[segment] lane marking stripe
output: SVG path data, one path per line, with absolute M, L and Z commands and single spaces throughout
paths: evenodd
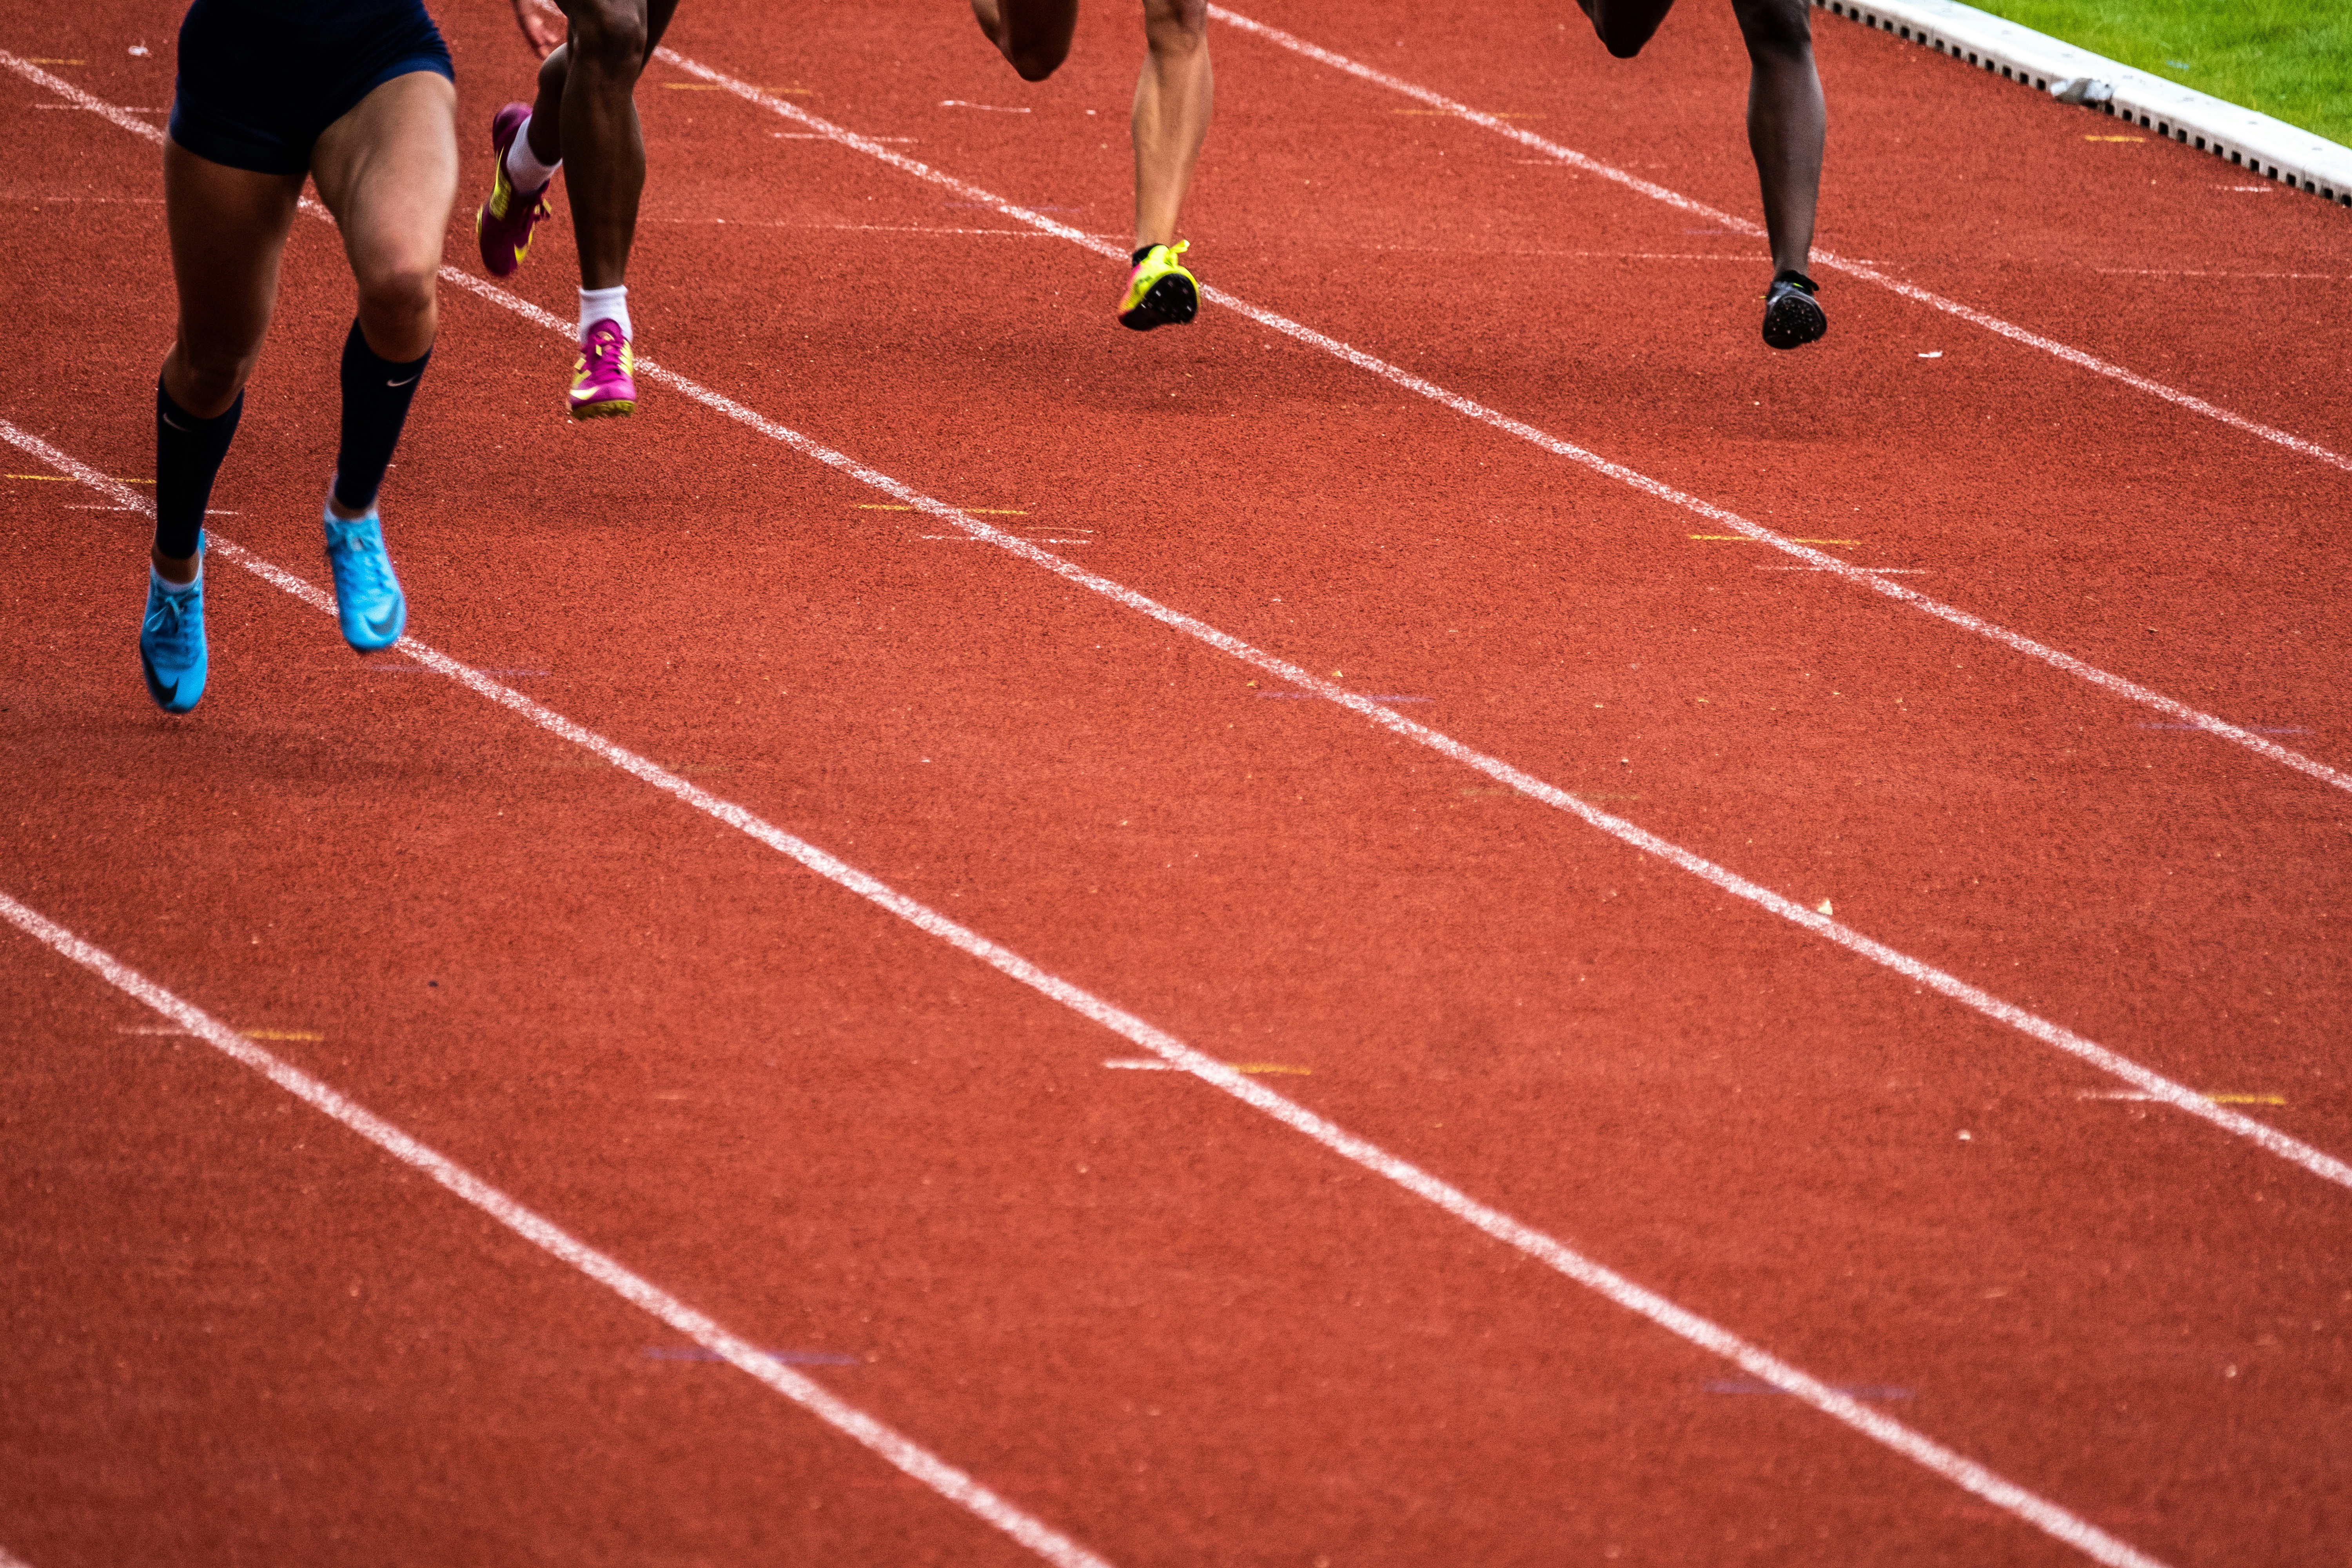
M 1200 621 L 924 494 L 649 360 L 638 360 L 637 371 L 785 445 L 1063 578 L 1272 674 L 1535 799 L 1578 816 L 1589 825 L 1979 1013 L 2040 1040 L 2334 1184 L 2352 1189 L 2352 1164 L 2210 1100 L 2140 1064 L 1841 923 L 1521 771 Z M 1 419 L 0 436 L 119 502 L 149 508 L 143 497 Z M 441 279 L 571 340 L 576 325 L 453 267 L 443 267 Z M 310 584 L 229 544 L 230 558 L 331 613 L 331 604 Z M 552 717 L 546 709 L 436 653 L 449 673 L 495 700 Z M 863 141 L 741 83 L 730 89 L 856 142 Z M 1896 595 L 1917 596 L 1811 550 L 1786 546 Z M 0 51 L 1 59 L 71 92 L 73 89 Z M 878 156 L 921 171 L 924 166 L 880 149 Z M 160 138 L 162 133 L 133 121 L 141 132 Z M 304 206 L 323 218 L 329 215 L 306 199 Z M 2256 735 L 2249 742 L 2283 752 Z M 961 184 L 925 170 L 925 177 Z
M 992 1524 L 1058 1568 L 1110 1568 L 1109 1564 L 887 1426 L 566 1231 L 333 1089 L 270 1053 L 193 1005 L 2 891 L 0 918 L 79 965 L 447 1190 L 514 1232 L 790 1400 L 912 1478 Z M 273 581 L 287 575 L 237 550 L 238 563 Z M 332 611 L 331 597 L 304 583 L 306 600 Z
M 1285 317 L 1205 285 L 1201 297 L 1423 397 L 1750 539 L 2079 679 L 2109 694 L 2145 705 L 2334 787 L 2352 793 L 2352 775 L 2124 678 L 1842 560 L 1436 384 Z M 977 205 L 1124 263 L 1128 251 L 887 148 L 663 47 L 656 54 L 664 63 L 724 87 L 740 99 L 799 123 L 917 178 L 969 197 Z
M 1747 237 L 1766 238 L 1763 226 L 1722 211 L 1458 102 L 1213 3 L 1208 13 L 1216 19 L 1287 50 L 1458 117 L 1584 172 L 1591 173 L 1688 214 L 1703 216 Z M 1864 262 L 1818 250 L 1812 254 L 1816 265 L 1879 285 L 1904 298 L 1944 312 L 2021 344 L 2347 472 L 2352 472 L 2352 459 L 2318 444 L 2243 416 L 2074 348 L 1884 273 Z
M 2112 1568 L 2164 1568 L 2160 1562 L 1926 1436 L 1872 1409 L 1670 1299 L 1651 1290 L 1266 1088 L 1248 1077 L 823 850 L 406 635 L 395 646 L 421 662 L 539 727 L 769 847 L 817 874 L 1682 1339 L 1738 1364 L 1831 1417 Z M 1616 821 L 1544 784 L 1336 688 L 1323 689 L 1403 735 L 1443 742 L 1443 749 L 1502 771 L 1597 825 Z M 266 580 L 331 617 L 335 612 L 331 595 L 226 540 L 212 538 L 212 553 Z M 0 437 L 103 493 L 131 496 L 95 469 L 0 419 Z M 2213 1106 L 2136 1065 L 2101 1053 L 2120 1065 L 2127 1080 L 2191 1100 L 2210 1120 L 2247 1119 Z M 1196 634 L 1273 668 L 1290 668 L 1188 617 L 1173 617 Z M 953 510 L 877 473 L 869 481 L 944 515 Z M 1754 890 L 1802 917 L 1803 924 L 1837 931 L 1831 922 L 1762 889 Z M 751 1360 L 736 1362 L 759 1375 L 756 1346 L 724 1335 L 723 1344 Z M 220 1025 L 215 1044 L 267 1056 Z M 1630 825 L 1618 825 L 1689 863 L 1706 864 Z M 999 1502 L 1009 1512 L 1018 1511 L 937 1460 L 974 1494 Z M 0 910 L 28 930 L 20 907 L 0 893 Z M 158 1007 L 183 1023 L 205 1016 L 184 1003 L 184 1014 Z M 871 472 L 834 453 L 835 464 L 863 476 Z M 26 910 L 25 917 L 88 947 Z M 1073 1544 L 1074 1558 L 1048 1560 L 1095 1563 Z M 2258 1123 L 2247 1125 L 2283 1142 L 2292 1142 Z M 1302 670 L 1290 671 L 1300 684 L 1318 685 Z M 570 333 L 574 324 L 537 311 Z M 806 437 L 792 435 L 793 443 L 821 450 Z M 947 1493 L 980 1511 L 965 1496 Z M 1072 576 L 1087 575 L 1063 563 Z
M 2337 1185 L 2352 1188 L 2352 1164 L 2222 1106 L 2112 1050 L 1848 927 L 1519 770 L 1200 621 L 921 492 L 647 359 L 639 359 L 637 372 L 974 537 L 1287 681 L 1532 798 L 1578 816 L 1591 826 L 1961 1005 L 2064 1052 Z M 1 419 L 0 437 L 120 502 L 150 508 L 143 497 Z M 443 267 L 441 279 L 572 341 L 576 325 L 453 267 Z M 304 581 L 228 545 L 229 558 L 331 612 L 331 604 Z M 436 653 L 450 673 L 497 700 L 547 714 L 528 700 Z M 827 123 L 737 82 L 730 89 L 821 128 Z M 1884 592 L 1909 596 L 1909 591 L 1857 571 Z M 879 156 L 920 170 L 923 166 L 884 151 Z M 1840 571 L 1856 571 L 1832 557 L 1817 557 Z M 324 219 L 329 216 L 306 198 L 305 206 Z

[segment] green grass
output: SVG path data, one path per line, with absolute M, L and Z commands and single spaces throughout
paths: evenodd
M 1967 0 L 1979 8 L 2223 100 L 2250 107 L 2345 145 L 2352 145 L 2352 3 L 2343 0 Z

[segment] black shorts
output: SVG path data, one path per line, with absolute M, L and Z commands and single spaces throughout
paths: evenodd
M 216 163 L 266 174 L 298 174 L 308 172 L 317 136 L 383 82 L 413 72 L 432 71 L 455 80 L 449 52 L 422 0 L 194 0 L 180 28 L 175 92 L 170 120 L 170 137 L 186 150 Z

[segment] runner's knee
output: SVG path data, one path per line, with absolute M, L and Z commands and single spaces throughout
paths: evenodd
M 363 320 L 376 333 L 404 337 L 431 317 L 436 306 L 436 268 L 433 259 L 421 255 L 415 258 L 391 258 L 358 264 L 353 267 L 358 286 L 360 312 Z
M 1733 0 L 1734 9 L 1750 55 L 1765 54 L 1790 56 L 1807 54 L 1811 45 L 1809 7 L 1805 0 Z
M 173 400 L 199 417 L 215 417 L 233 402 L 247 384 L 258 361 L 259 346 L 243 355 L 194 350 L 184 341 L 177 347 L 177 388 L 173 390 Z
M 1145 29 L 1150 47 L 1156 52 L 1190 53 L 1199 48 L 1205 40 L 1208 0 L 1145 0 Z
M 610 70 L 641 71 L 647 57 L 649 38 L 645 0 L 577 0 L 567 13 L 572 24 L 572 37 L 565 52 L 591 58 Z

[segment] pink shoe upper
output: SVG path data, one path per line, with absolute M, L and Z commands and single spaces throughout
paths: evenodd
M 497 159 L 492 192 L 478 212 L 477 228 L 480 252 L 487 269 L 495 276 L 506 277 L 515 272 L 529 252 L 535 226 L 551 214 L 544 199 L 546 187 L 526 193 L 515 189 L 506 169 L 506 154 L 530 117 L 530 106 L 514 101 L 502 108 L 493 119 L 492 138 Z
M 630 342 L 613 319 L 593 322 L 583 341 L 570 393 L 570 408 L 574 418 L 633 412 L 636 395 L 633 378 L 634 356 Z

